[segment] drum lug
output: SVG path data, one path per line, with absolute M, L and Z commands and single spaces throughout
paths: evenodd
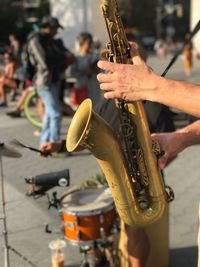
M 77 217 L 76 220 L 76 225 L 79 226 L 80 224 L 80 217 Z
M 99 218 L 100 224 L 104 224 L 105 219 L 104 221 L 104 215 L 102 213 Z
M 106 240 L 106 235 L 105 231 L 103 227 L 101 227 L 100 230 L 100 235 L 103 242 L 107 241 Z
M 79 229 L 77 232 L 77 241 L 79 242 L 81 239 L 81 233 Z

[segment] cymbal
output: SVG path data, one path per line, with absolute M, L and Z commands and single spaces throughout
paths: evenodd
M 3 156 L 3 157 L 18 158 L 22 157 L 22 154 L 21 154 L 17 151 L 7 146 L 3 143 L 0 143 L 0 157 Z

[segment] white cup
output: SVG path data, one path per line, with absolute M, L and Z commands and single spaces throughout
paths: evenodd
M 66 242 L 63 240 L 56 239 L 58 240 L 54 240 L 49 243 L 49 247 L 51 251 L 51 257 L 52 267 L 64 267 L 64 250 L 66 246 Z

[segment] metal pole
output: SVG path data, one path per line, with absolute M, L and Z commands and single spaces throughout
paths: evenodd
M 4 237 L 4 267 L 10 267 L 10 260 L 9 253 L 10 249 L 12 251 L 26 262 L 31 266 L 36 267 L 38 267 L 16 250 L 10 246 L 8 244 L 8 235 L 7 226 L 6 207 L 5 193 L 4 182 L 4 177 L 3 166 L 3 162 L 1 152 L 0 154 L 0 181 L 1 189 L 0 189 L 2 208 L 2 217 L 0 217 L 0 221 L 1 219 L 3 222 L 3 229 L 2 233 Z M 4 149 L 4 143 L 0 143 L 0 148 Z
M 7 228 L 6 215 L 6 210 L 5 208 L 6 204 L 5 199 L 4 182 L 3 165 L 3 163 L 1 155 L 0 154 L 0 159 L 1 177 L 1 190 L 2 204 L 3 218 L 2 216 L 3 224 L 3 233 L 2 231 L 4 238 L 4 266 L 6 267 L 10 267 L 9 253 L 8 236 Z

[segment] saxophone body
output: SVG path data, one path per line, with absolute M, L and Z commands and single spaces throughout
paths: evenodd
M 144 226 L 153 223 L 161 218 L 169 201 L 173 200 L 173 193 L 170 187 L 168 193 L 161 173 L 157 166 L 157 156 L 160 152 L 156 144 L 153 149 L 148 125 L 142 104 L 139 100 L 130 104 L 125 101 L 116 101 L 116 107 L 119 111 L 121 134 L 120 139 L 108 124 L 97 114 L 92 109 L 92 103 L 90 99 L 86 99 L 79 107 L 73 118 L 68 131 L 66 145 L 68 151 L 71 152 L 81 150 L 86 148 L 90 150 L 97 160 L 105 176 L 111 191 L 119 216 L 126 224 L 136 226 Z M 130 47 L 125 34 L 119 13 L 117 4 L 115 0 L 102 0 L 101 8 L 106 24 L 110 40 L 107 46 L 108 50 L 107 57 L 109 61 L 127 64 L 132 64 L 130 53 Z

